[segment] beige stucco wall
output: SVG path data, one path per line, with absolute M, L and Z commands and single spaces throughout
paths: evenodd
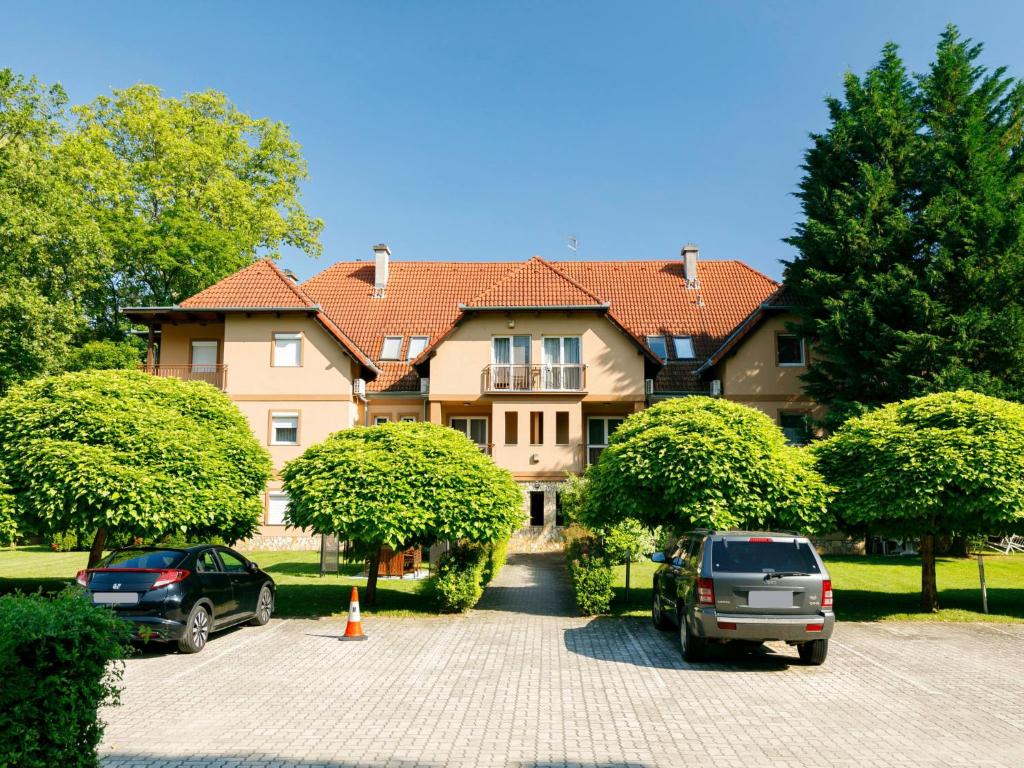
M 763 411 L 777 422 L 780 412 L 805 412 L 819 419 L 824 411 L 804 393 L 803 384 L 799 377 L 806 371 L 806 366 L 778 366 L 776 358 L 776 334 L 789 332 L 786 326 L 796 318 L 788 315 L 768 317 L 718 366 L 718 374 L 721 378 L 723 395 L 728 399 L 745 404 Z M 811 350 L 805 345 L 805 361 L 811 356 Z
M 595 312 L 582 312 L 570 314 L 555 312 L 534 313 L 490 313 L 473 316 L 462 323 L 438 348 L 430 364 L 430 400 L 467 400 L 481 397 L 483 393 L 483 371 L 491 362 L 491 338 L 497 335 L 532 335 L 531 363 L 535 365 L 542 364 L 542 336 L 581 336 L 581 359 L 586 368 L 586 399 L 644 399 L 644 362 L 636 346 L 604 317 Z M 515 327 L 508 327 L 511 320 Z
M 160 357 L 159 361 L 161 365 L 189 365 L 191 361 L 191 341 L 196 340 L 216 340 L 222 343 L 219 352 L 222 360 L 223 351 L 224 323 L 197 324 L 164 325 L 161 330 L 160 343 Z
M 492 455 L 497 463 L 519 477 L 538 476 L 562 476 L 567 472 L 582 472 L 583 451 L 582 444 L 584 438 L 582 412 L 582 405 L 579 399 L 560 398 L 554 399 L 503 399 L 492 405 L 490 441 L 493 445 Z M 568 413 L 568 444 L 556 445 L 556 415 L 559 411 Z M 543 444 L 531 444 L 531 412 L 543 413 Z M 507 411 L 515 413 L 518 425 L 517 445 L 506 445 L 505 423 Z

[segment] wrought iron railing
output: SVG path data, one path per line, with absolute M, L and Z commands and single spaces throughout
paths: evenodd
M 586 366 L 582 364 L 560 364 L 538 365 L 514 364 L 492 364 L 485 368 L 483 374 L 484 392 L 580 392 L 586 389 Z
M 211 365 L 207 364 L 183 365 L 179 364 L 173 365 L 155 364 L 157 365 L 143 365 L 142 370 L 147 373 L 161 377 L 175 378 L 187 381 L 203 381 L 222 390 L 226 388 L 227 366 L 222 364 Z

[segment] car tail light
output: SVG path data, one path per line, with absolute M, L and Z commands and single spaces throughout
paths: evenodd
M 712 579 L 699 578 L 697 583 L 698 601 L 700 605 L 715 605 L 714 583 Z
M 83 570 L 77 571 L 76 578 L 76 582 L 83 587 L 88 587 L 88 570 Z
M 830 579 L 825 579 L 822 583 L 822 590 L 821 605 L 822 609 L 832 609 L 834 601 L 833 598 L 832 583 Z
M 721 622 L 720 620 L 717 624 L 718 628 L 724 630 L 736 630 L 738 625 L 734 622 Z
M 188 570 L 176 569 L 162 570 L 159 574 L 150 589 L 154 589 L 180 582 L 187 578 L 190 572 Z
M 823 624 L 806 624 L 806 632 L 821 632 L 823 629 Z
M 770 537 L 755 537 L 751 538 L 747 538 L 749 543 L 772 543 L 774 540 Z

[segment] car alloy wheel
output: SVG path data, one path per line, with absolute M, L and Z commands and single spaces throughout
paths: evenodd
M 204 647 L 209 635 L 209 618 L 206 610 L 200 610 L 195 613 L 189 629 L 191 636 L 193 646 L 198 650 Z
M 261 590 L 257 612 L 261 624 L 266 624 L 269 620 L 271 616 L 272 606 L 272 597 L 269 589 L 265 587 Z

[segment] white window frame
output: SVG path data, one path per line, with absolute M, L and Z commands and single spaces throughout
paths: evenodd
M 408 346 L 406 357 L 406 361 L 412 361 L 422 353 L 426 348 L 429 342 L 429 336 L 410 336 Z M 416 349 L 414 354 L 414 344 L 418 344 L 418 349 Z
M 399 420 L 402 423 L 416 423 L 418 419 L 414 416 L 408 415 L 402 415 Z
M 294 446 L 299 445 L 300 433 L 300 414 L 296 411 L 272 411 L 270 414 L 270 437 L 269 444 L 273 446 Z M 294 419 L 296 437 L 294 441 L 282 441 L 277 438 L 277 426 L 274 421 L 279 419 Z M 283 428 L 288 429 L 291 427 L 284 427 Z
M 378 416 L 380 415 L 374 417 L 374 426 L 379 426 L 385 424 L 390 423 L 390 417 L 386 416 Z
M 449 417 L 449 427 L 454 429 L 453 420 L 463 420 L 467 421 L 465 435 L 472 440 L 471 434 L 472 432 L 470 422 L 476 420 L 483 421 L 485 426 L 484 431 L 484 443 L 474 443 L 479 446 L 485 446 L 489 445 L 490 438 L 489 417 L 476 415 L 470 415 L 462 416 L 457 415 Z M 456 430 L 461 432 L 463 430 Z
M 193 339 L 190 343 L 190 373 L 212 373 L 216 371 L 220 355 L 219 344 L 218 340 L 202 339 Z M 212 348 L 214 358 L 212 363 L 202 362 L 196 362 L 196 350 L 198 346 L 201 349 L 208 350 Z
M 283 516 L 287 513 L 290 500 L 288 494 L 282 491 L 270 491 L 267 495 L 267 510 L 266 525 L 287 525 Z M 281 520 L 277 523 L 271 518 L 273 505 L 275 501 L 280 501 L 282 497 L 284 500 L 284 507 L 281 512 Z
M 542 390 L 547 391 L 566 391 L 577 392 L 583 390 L 583 362 L 582 337 L 578 335 L 541 335 L 542 377 Z M 558 338 L 559 344 L 558 363 L 550 363 L 545 360 L 546 350 L 546 341 Z M 569 339 L 575 339 L 579 360 L 575 363 L 565 363 L 565 342 Z M 565 385 L 574 383 L 579 385 L 571 387 Z
M 666 337 L 663 333 L 662 335 L 652 335 L 646 336 L 645 340 L 648 346 L 654 354 L 662 360 L 668 360 L 668 350 Z M 652 343 L 652 339 L 660 339 L 664 351 L 663 355 L 659 354 Z
M 404 336 L 389 335 L 384 337 L 380 353 L 380 360 L 395 361 L 401 360 L 401 353 L 404 340 Z M 392 356 L 385 354 L 388 349 L 388 343 L 396 341 L 396 339 L 398 344 L 397 348 Z
M 673 345 L 676 359 L 681 360 L 691 360 L 696 358 L 696 355 L 692 336 L 686 335 L 681 335 L 679 336 L 673 335 Z M 679 354 L 680 352 L 680 341 L 682 341 L 688 345 L 690 354 L 685 356 Z
M 500 334 L 491 336 L 491 389 L 506 391 L 530 391 L 533 387 L 531 374 L 533 338 L 531 334 Z M 495 341 L 501 339 L 508 340 L 509 348 L 509 362 L 497 362 L 496 357 L 496 346 Z M 528 340 L 525 348 L 527 360 L 521 363 L 515 362 L 515 338 L 524 338 Z
M 272 340 L 272 352 L 271 367 L 301 367 L 303 355 L 303 340 L 301 332 L 274 332 Z M 278 340 L 285 341 L 296 342 L 295 363 L 285 363 L 279 362 L 278 351 L 279 353 Z
M 788 333 L 776 333 L 775 338 L 775 346 L 776 344 L 775 354 L 777 367 L 788 368 L 806 367 L 806 349 L 805 340 L 796 334 Z M 791 362 L 784 363 L 779 360 L 779 341 L 783 336 L 788 337 L 797 338 L 800 346 L 800 361 L 795 363 Z
M 611 420 L 616 420 L 623 423 L 627 417 L 624 415 L 610 415 L 608 416 L 588 416 L 586 420 L 586 462 L 588 466 L 593 463 L 590 458 L 591 450 L 595 448 L 602 449 L 607 448 L 610 435 L 608 422 Z M 590 443 L 590 424 L 595 421 L 603 422 L 603 443 Z

